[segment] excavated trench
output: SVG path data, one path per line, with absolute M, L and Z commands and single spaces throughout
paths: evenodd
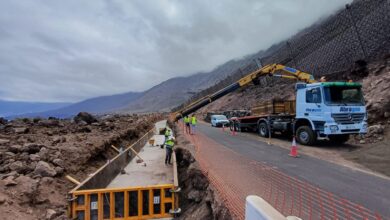
M 177 148 L 176 151 L 178 166 L 179 184 L 182 189 L 181 193 L 179 194 L 180 208 L 183 210 L 181 215 L 176 219 L 232 219 L 231 214 L 221 199 L 216 193 L 215 189 L 209 182 L 207 178 L 200 169 L 198 164 L 188 149 L 181 148 Z
M 132 128 L 129 129 L 124 132 L 117 135 L 107 140 L 99 147 L 98 147 L 96 151 L 92 152 L 90 158 L 86 161 L 84 165 L 84 169 L 78 170 L 75 176 L 81 178 L 79 179 L 84 179 L 89 173 L 93 173 L 98 168 L 102 166 L 109 160 L 113 158 L 119 153 L 111 147 L 114 146 L 120 149 L 120 148 L 125 149 L 136 141 L 146 133 L 152 126 L 148 125 L 149 126 L 144 126 Z
M 182 190 L 179 195 L 180 207 L 183 211 L 177 219 L 232 219 L 231 215 L 223 201 L 218 195 L 214 187 L 209 182 L 207 178 L 201 170 L 198 163 L 193 155 L 194 151 L 194 146 L 189 143 L 177 128 L 177 126 L 173 126 L 171 122 L 171 127 L 173 127 L 176 135 L 177 144 L 176 153 L 178 170 L 179 180 L 179 185 Z

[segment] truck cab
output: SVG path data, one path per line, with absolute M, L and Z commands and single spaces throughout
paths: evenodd
M 295 122 L 296 136 L 298 141 L 303 144 L 311 145 L 318 139 L 328 139 L 342 143 L 347 141 L 350 134 L 363 134 L 367 132 L 367 115 L 364 100 L 360 83 L 348 82 L 321 82 L 312 84 L 300 83 L 296 83 L 296 115 Z

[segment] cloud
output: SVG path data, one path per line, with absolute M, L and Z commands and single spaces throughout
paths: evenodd
M 83 1 L 74 0 L 62 1 L 58 0 L 48 1 L 17 1 L 7 0 L 1 2 L 0 13 L 0 99 L 28 101 L 77 101 L 91 97 L 131 91 L 142 91 L 172 77 L 189 75 L 196 72 L 207 71 L 229 60 L 259 51 L 287 38 L 321 18 L 329 15 L 352 0 L 332 0 L 324 1 L 302 0 L 258 0 L 237 1 L 233 0 L 217 1 L 183 1 L 105 0 Z

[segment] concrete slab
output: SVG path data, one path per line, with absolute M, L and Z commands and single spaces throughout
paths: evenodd
M 165 184 L 173 184 L 173 169 L 172 165 L 165 165 L 164 161 L 165 159 L 165 149 L 161 149 L 160 146 L 164 143 L 165 135 L 155 135 L 151 138 L 155 140 L 154 146 L 147 143 L 139 153 L 139 156 L 144 159 L 144 163 L 137 163 L 137 157 L 132 160 L 124 169 L 125 173 L 124 174 L 120 174 L 115 178 L 111 182 L 106 188 L 117 188 L 128 187 L 143 186 Z M 166 125 L 166 119 L 165 121 L 156 122 L 156 133 L 160 128 L 164 128 Z M 146 163 L 146 166 L 143 165 Z

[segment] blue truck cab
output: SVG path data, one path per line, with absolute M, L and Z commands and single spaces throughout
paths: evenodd
M 311 84 L 301 83 L 296 83 L 296 111 L 295 122 L 296 136 L 299 142 L 304 144 L 311 145 L 318 139 L 328 139 L 342 143 L 347 141 L 350 134 L 365 134 L 367 131 L 367 116 L 364 99 L 362 92 L 361 84 L 353 82 L 320 82 Z

